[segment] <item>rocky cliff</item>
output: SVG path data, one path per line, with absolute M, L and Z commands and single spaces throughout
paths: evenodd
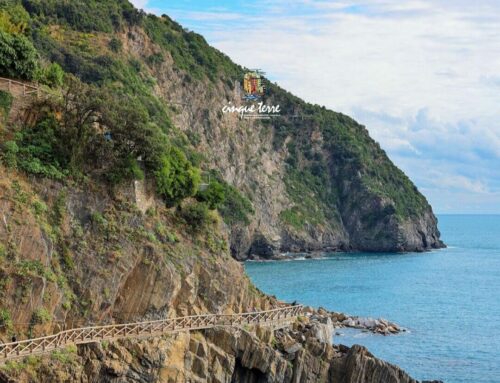
M 202 232 L 195 233 L 159 200 L 152 197 L 151 205 L 146 215 L 137 208 L 135 190 L 126 188 L 112 191 L 100 189 L 98 185 L 62 185 L 54 181 L 27 179 L 0 167 L 0 208 L 1 278 L 0 339 L 6 343 L 13 334 L 19 339 L 50 334 L 63 329 L 93 324 L 115 323 L 209 312 L 231 313 L 271 308 L 277 304 L 275 299 L 262 294 L 251 285 L 239 263 L 230 257 L 220 220 L 216 219 Z M 290 328 L 221 328 L 149 339 L 97 343 L 56 351 L 46 356 L 34 356 L 0 367 L 0 382 L 228 382 L 288 382 L 405 383 L 416 382 L 400 369 L 376 358 L 361 346 L 348 347 L 332 345 L 333 326 L 328 315 L 319 316 L 310 311 Z
M 265 103 L 282 106 L 281 116 L 268 121 L 242 119 L 235 113 L 220 113 L 224 105 L 242 105 L 241 94 L 242 70 L 235 70 L 241 77 L 228 81 L 192 80 L 189 74 L 178 70 L 175 60 L 167 54 L 164 61 L 149 69 L 156 80 L 155 94 L 175 109 L 171 116 L 175 125 L 189 137 L 193 146 L 207 158 L 206 169 L 216 169 L 226 181 L 238 188 L 251 200 L 255 212 L 249 223 L 229 225 L 232 255 L 241 260 L 251 256 L 269 257 L 281 252 L 294 252 L 328 250 L 399 251 L 421 251 L 442 247 L 435 217 L 429 204 L 407 177 L 393 165 L 379 145 L 370 138 L 366 129 L 348 117 L 304 102 L 272 84 L 268 84 L 269 93 L 265 98 Z M 163 51 L 162 47 L 154 42 L 144 30 L 134 28 L 121 36 L 126 52 L 140 60 Z M 167 26 L 172 23 L 168 18 L 162 18 Z
M 86 1 L 0 1 L 2 50 L 1 73 L 44 82 L 40 98 L 0 89 L 0 340 L 5 341 L 49 334 L 67 328 L 204 313 L 227 313 L 267 309 L 277 305 L 276 299 L 262 294 L 249 282 L 239 261 L 253 255 L 273 256 L 276 252 L 351 249 L 378 251 L 428 250 L 442 245 L 431 208 L 420 193 L 368 135 L 366 129 L 347 117 L 301 101 L 270 82 L 264 102 L 281 105 L 282 116 L 263 121 L 247 120 L 221 110 L 226 103 L 241 104 L 241 80 L 245 71 L 208 45 L 201 36 L 188 32 L 168 18 L 142 14 L 124 0 Z M 363 348 L 331 345 L 331 325 L 306 317 L 297 321 L 292 329 L 221 329 L 136 341 L 103 342 L 10 363 L 0 369 L 0 381 L 13 382 L 230 382 L 413 382 L 402 370 L 376 359 Z

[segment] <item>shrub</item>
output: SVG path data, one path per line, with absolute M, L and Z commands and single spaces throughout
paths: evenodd
M 111 169 L 108 174 L 108 178 L 112 183 L 117 184 L 127 180 L 140 180 L 144 179 L 144 173 L 139 165 L 138 161 L 132 156 L 128 156 L 123 160 L 116 164 Z
M 35 311 L 32 316 L 31 320 L 31 324 L 34 325 L 48 323 L 52 318 L 51 314 L 49 312 L 46 308 L 40 308 Z
M 51 87 L 61 87 L 64 82 L 64 72 L 60 65 L 56 63 L 53 63 L 41 69 L 37 72 L 36 79 L 41 83 L 47 85 Z
M 254 211 L 251 202 L 234 187 L 226 183 L 225 188 L 225 196 L 223 204 L 218 208 L 226 224 L 230 225 L 238 223 L 249 224 L 249 215 L 253 215 Z
M 225 198 L 225 190 L 223 185 L 216 181 L 211 181 L 206 188 L 206 189 L 198 191 L 196 197 L 198 201 L 206 202 L 211 209 L 216 209 L 224 202 Z
M 212 171 L 211 174 L 212 179 L 206 189 L 198 191 L 196 195 L 196 199 L 207 204 L 212 209 L 218 209 L 226 224 L 230 225 L 238 223 L 249 224 L 249 215 L 253 215 L 254 211 L 251 202 L 236 188 L 224 181 L 220 175 L 216 172 Z
M 0 11 L 0 30 L 12 34 L 23 34 L 27 29 L 29 21 L 29 15 L 23 7 L 19 4 L 14 5 L 10 4 L 2 4 L 0 7 L 7 7 Z
M 160 163 L 158 169 L 154 172 L 155 176 L 158 193 L 164 197 L 168 205 L 172 206 L 176 204 L 186 197 L 193 196 L 197 190 L 201 180 L 199 169 L 193 167 L 181 150 L 175 147 L 171 147 L 166 154 L 161 157 Z
M 33 129 L 25 129 L 17 134 L 16 142 L 9 143 L 6 160 L 6 164 L 15 165 L 28 173 L 56 179 L 63 179 L 67 174 L 65 166 L 67 159 L 63 154 L 62 147 L 64 143 L 57 134 L 58 124 L 54 117 L 48 117 L 41 121 Z M 16 146 L 18 147 L 17 153 Z
M 33 80 L 38 67 L 38 55 L 33 45 L 25 36 L 18 34 L 10 34 L 0 30 L 0 76 L 29 80 Z
M 0 311 L 0 328 L 2 328 L 2 327 L 7 330 L 9 330 L 12 326 L 12 321 L 10 313 L 7 309 L 3 308 L 1 308 Z
M 10 93 L 2 90 L 0 90 L 0 112 L 1 116 L 0 117 L 7 118 L 9 114 L 12 105 L 13 97 Z
M 10 167 L 11 168 L 16 168 L 17 166 L 17 156 L 19 151 L 19 147 L 18 147 L 16 142 L 14 141 L 6 141 L 2 146 L 2 160 L 6 166 Z
M 120 52 L 122 49 L 122 45 L 123 47 L 122 41 L 118 39 L 115 37 L 114 37 L 109 41 L 108 45 L 111 50 L 116 53 Z
M 151 66 L 159 65 L 160 64 L 164 62 L 164 57 L 162 53 L 161 52 L 159 53 L 154 53 L 147 57 L 146 62 Z
M 194 230 L 199 230 L 206 227 L 211 221 L 211 217 L 209 208 L 207 204 L 203 202 L 192 202 L 182 207 L 181 212 L 182 217 L 190 227 Z

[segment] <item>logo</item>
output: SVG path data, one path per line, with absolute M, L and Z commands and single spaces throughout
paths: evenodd
M 237 84 L 238 93 L 237 94 L 237 100 L 241 100 L 235 104 L 230 101 L 222 107 L 222 111 L 224 114 L 229 113 L 234 113 L 238 114 L 240 119 L 269 119 L 275 117 L 280 117 L 280 105 L 273 105 L 269 104 L 264 100 L 264 96 L 266 96 L 266 90 L 264 74 L 266 74 L 260 70 L 256 69 L 245 73 L 242 84 Z
M 253 70 L 255 71 L 248 72 L 244 75 L 243 84 L 244 95 L 243 98 L 245 100 L 257 100 L 261 99 L 265 92 L 265 86 L 263 82 L 263 77 L 264 73 L 259 70 Z

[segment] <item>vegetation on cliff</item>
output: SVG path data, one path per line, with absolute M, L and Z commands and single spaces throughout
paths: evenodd
M 203 173 L 218 171 L 197 149 L 196 134 L 179 130 L 172 122 L 177 106 L 168 103 L 158 92 L 158 69 L 168 60 L 172 60 L 175 72 L 182 74 L 183 87 L 222 87 L 231 90 L 245 71 L 219 51 L 209 46 L 201 36 L 186 30 L 165 15 L 159 17 L 136 10 L 127 0 L 71 1 L 3 0 L 0 4 L 1 60 L 0 71 L 6 76 L 37 81 L 51 88 L 53 96 L 37 107 L 39 112 L 34 126 L 21 126 L 3 136 L 3 157 L 6 164 L 33 174 L 60 180 L 90 177 L 115 185 L 144 177 L 144 173 L 155 179 L 157 191 L 169 206 L 177 206 L 183 199 L 195 196 L 202 204 L 207 203 L 210 209 L 218 208 L 231 227 L 248 224 L 253 209 L 247 198 L 220 178 L 204 193 L 198 193 Z M 274 151 L 286 153 L 286 166 L 283 180 L 290 203 L 278 214 L 284 228 L 299 236 L 305 231 L 328 229 L 334 236 L 346 231 L 351 240 L 338 239 L 344 247 L 368 248 L 383 236 L 377 223 L 390 221 L 394 225 L 417 220 L 431 210 L 430 206 L 409 179 L 389 159 L 379 145 L 370 138 L 366 129 L 347 116 L 304 102 L 273 84 L 269 84 L 265 100 L 281 104 L 284 116 L 263 124 L 271 131 Z M 155 46 L 147 55 L 133 55 L 127 46 L 140 37 L 140 29 Z M 380 248 L 397 249 L 399 240 L 396 236 Z M 361 206 L 368 200 L 379 201 L 369 206 Z M 216 201 L 207 201 L 208 192 Z M 434 238 L 427 242 L 439 245 Z M 415 244 L 416 249 L 428 246 Z M 359 217 L 355 223 L 349 217 Z

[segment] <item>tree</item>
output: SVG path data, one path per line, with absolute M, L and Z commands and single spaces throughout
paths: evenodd
M 171 206 L 175 205 L 183 199 L 194 195 L 198 189 L 201 179 L 199 169 L 193 167 L 181 150 L 175 147 L 170 147 L 168 151 L 161 157 L 161 162 L 159 168 L 154 172 L 158 191 L 166 200 L 167 204 Z
M 96 133 L 94 124 L 98 123 L 104 109 L 105 99 L 102 91 L 92 85 L 88 85 L 83 83 L 75 77 L 69 75 L 63 97 L 62 108 L 61 133 L 62 139 L 65 144 L 63 149 L 69 161 L 69 167 L 72 172 L 80 170 L 84 161 L 84 154 L 86 153 L 93 138 Z
M 33 80 L 38 67 L 38 54 L 32 43 L 24 36 L 19 34 L 10 34 L 1 30 L 0 31 L 0 76 L 29 80 Z

